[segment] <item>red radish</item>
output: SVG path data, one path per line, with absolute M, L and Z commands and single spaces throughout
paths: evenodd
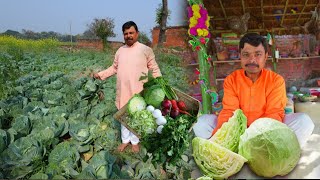
M 163 100 L 162 103 L 162 107 L 166 109 L 170 109 L 172 106 L 172 104 L 170 100 Z
M 186 106 L 184 102 L 182 101 L 178 101 L 177 104 L 178 108 L 184 111 L 186 111 Z
M 174 109 L 178 109 L 178 106 L 176 100 L 171 100 L 173 110 Z
M 179 111 L 179 112 L 187 115 L 192 116 L 191 114 L 186 111 L 180 110 Z
M 170 113 L 170 117 L 174 118 L 174 119 L 180 114 L 179 109 L 172 109 Z
M 165 116 L 170 113 L 170 109 L 163 108 L 161 111 L 163 116 Z

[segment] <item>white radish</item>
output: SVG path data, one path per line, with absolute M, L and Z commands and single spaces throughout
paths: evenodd
M 146 109 L 148 111 L 152 113 L 155 109 L 152 105 L 148 105 Z
M 165 117 L 163 116 L 161 116 L 156 119 L 156 124 L 159 125 L 163 125 L 167 123 L 167 121 Z
M 157 109 L 155 109 L 152 113 L 154 118 L 157 118 L 162 116 L 161 110 Z
M 157 127 L 157 131 L 160 135 L 162 132 L 162 130 L 164 126 L 162 125 L 161 125 Z

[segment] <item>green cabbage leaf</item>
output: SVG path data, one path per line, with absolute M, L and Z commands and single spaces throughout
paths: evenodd
M 147 104 L 150 105 L 154 106 L 156 108 L 160 108 L 160 106 L 165 97 L 165 93 L 160 85 L 154 85 L 146 89 L 144 94 L 144 98 Z
M 192 140 L 193 154 L 196 163 L 206 177 L 207 176 L 216 179 L 225 179 L 235 174 L 240 171 L 243 165 L 247 160 L 239 154 L 235 153 L 220 145 L 214 142 L 198 137 L 197 137 Z
M 139 111 L 143 110 L 145 109 L 147 105 L 146 102 L 142 96 L 138 94 L 136 94 L 129 100 L 127 109 L 129 114 L 132 115 L 136 112 Z
M 210 139 L 210 141 L 213 141 L 230 150 L 237 153 L 238 152 L 238 148 L 240 137 L 245 131 L 247 127 L 247 119 L 242 110 L 241 109 L 237 109 L 236 111 L 235 109 L 233 116 L 229 118 L 228 122 L 225 122 L 221 127 Z
M 252 123 L 250 126 L 240 138 L 239 147 L 239 154 L 248 159 L 249 166 L 257 175 L 265 177 L 273 177 L 277 175 L 283 176 L 287 174 L 292 171 L 298 162 L 300 157 L 301 152 L 299 143 L 295 134 L 287 125 L 276 120 L 269 118 L 260 118 Z

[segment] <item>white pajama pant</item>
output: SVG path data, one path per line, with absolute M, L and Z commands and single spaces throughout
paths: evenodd
M 283 123 L 287 125 L 289 128 L 293 130 L 296 135 L 301 147 L 303 147 L 305 144 L 308 138 L 312 133 L 315 126 L 313 122 L 309 116 L 305 113 L 293 113 L 289 114 L 286 114 Z M 217 116 L 213 114 L 205 114 L 198 118 L 198 122 L 193 126 L 193 130 L 196 136 L 208 139 L 211 137 L 213 129 L 214 129 L 217 123 Z
M 121 123 L 121 135 L 122 143 L 128 144 L 127 143 L 131 142 L 132 145 L 135 145 L 139 143 L 139 138 L 130 131 L 124 126 Z

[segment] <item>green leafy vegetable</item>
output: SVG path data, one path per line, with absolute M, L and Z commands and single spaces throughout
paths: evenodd
M 129 115 L 133 115 L 135 112 L 140 111 L 145 109 L 147 105 L 144 99 L 141 95 L 137 94 L 136 94 L 129 100 L 128 105 L 128 107 L 127 107 Z
M 229 150 L 214 142 L 198 137 L 197 137 L 192 140 L 193 154 L 195 160 L 198 166 L 205 175 L 210 177 L 214 179 L 226 179 L 231 176 L 239 172 L 243 165 L 247 160 L 243 157 Z
M 144 96 L 144 98 L 147 104 L 150 105 L 151 105 L 156 108 L 160 108 L 161 103 L 164 99 L 165 97 L 165 93 L 161 87 L 160 85 L 155 85 L 145 89 Z
M 167 121 L 162 130 L 161 135 L 156 132 L 148 136 L 142 137 L 142 145 L 146 148 L 148 152 L 152 153 L 153 158 L 152 160 L 153 162 L 165 164 L 167 161 L 171 165 L 175 165 L 178 160 L 181 159 L 181 156 L 189 146 L 189 139 L 190 137 L 189 130 L 191 126 L 195 119 L 195 118 L 191 117 L 187 115 L 182 115 L 175 119 L 170 117 L 166 117 Z
M 131 117 L 127 117 L 127 122 L 128 126 L 135 130 L 137 133 L 143 136 L 150 134 L 154 132 L 157 126 L 155 119 L 152 114 L 152 113 L 145 109 L 144 110 L 136 111 Z
M 220 129 L 210 138 L 210 141 L 213 141 L 230 150 L 237 153 L 238 152 L 238 148 L 240 137 L 244 132 L 247 126 L 247 119 L 245 115 L 243 113 L 241 109 L 237 109 L 236 111 L 235 109 L 233 116 L 229 118 L 228 122 L 224 123 Z
M 63 175 L 68 178 L 77 176 L 79 174 L 78 171 L 76 171 L 80 157 L 80 155 L 77 150 L 75 146 L 74 146 L 70 143 L 66 141 L 61 143 L 60 143 L 56 146 L 54 148 L 50 153 L 48 159 L 49 164 L 48 165 L 46 169 L 46 173 L 51 176 L 59 175 Z
M 46 152 L 46 150 L 39 141 L 36 140 L 29 137 L 21 137 L 9 145 L 8 148 L 3 151 L 0 157 L 0 169 L 6 169 L 6 173 L 9 173 L 8 177 L 11 179 L 21 178 L 32 172 L 34 170 L 40 165 L 43 158 Z
M 278 175 L 284 176 L 293 170 L 299 160 L 301 152 L 300 148 L 299 143 L 295 134 L 288 126 L 276 120 L 269 118 L 260 118 L 252 123 L 250 126 L 240 138 L 239 149 L 239 154 L 243 156 L 248 160 L 249 166 L 257 175 L 267 177 L 272 177 Z
M 170 85 L 169 85 L 167 80 L 163 77 L 161 76 L 154 78 L 152 75 L 152 71 L 148 71 L 148 74 L 143 73 L 144 75 L 145 76 L 141 76 L 139 80 L 143 80 L 147 79 L 147 82 L 143 84 L 144 89 L 147 89 L 155 85 L 159 85 L 162 89 L 165 94 L 166 97 L 171 100 L 173 99 L 178 100 L 178 96 L 177 95 Z

